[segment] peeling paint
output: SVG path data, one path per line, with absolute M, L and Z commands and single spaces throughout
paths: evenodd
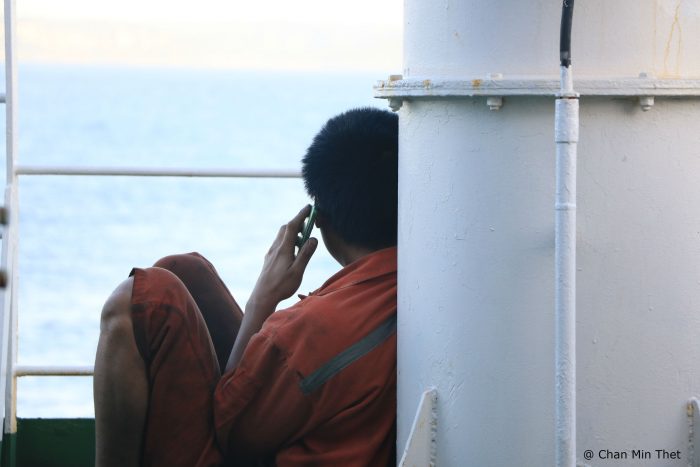
M 674 16 L 664 52 L 664 75 L 677 77 L 680 73 L 680 67 L 682 44 L 682 31 L 680 23 L 680 11 L 682 0 L 679 0 L 674 11 Z M 670 58 L 674 36 L 677 36 L 675 68 L 673 73 L 669 73 L 669 66 Z

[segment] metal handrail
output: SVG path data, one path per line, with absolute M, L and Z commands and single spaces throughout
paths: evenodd
M 128 167 L 52 166 L 20 166 L 15 167 L 15 175 L 50 175 L 73 176 L 135 176 L 158 177 L 195 177 L 218 178 L 300 178 L 302 173 L 298 170 L 282 169 L 264 169 L 260 168 L 252 169 L 201 168 L 178 168 L 156 167 L 150 168 Z
M 210 168 L 206 169 L 188 168 L 144 168 L 122 167 L 89 167 L 67 166 L 16 166 L 15 175 L 49 175 L 72 176 L 129 176 L 174 177 L 266 178 L 301 178 L 301 172 L 292 170 L 268 169 L 222 169 Z M 53 366 L 31 365 L 15 365 L 12 371 L 13 377 L 42 376 L 94 376 L 94 366 Z
M 13 372 L 14 377 L 41 376 L 93 376 L 94 372 L 94 366 L 51 366 L 29 365 L 15 365 Z
M 0 442 L 4 433 L 12 434 L 17 432 L 16 411 L 16 379 L 20 377 L 35 376 L 94 376 L 94 366 L 62 366 L 16 365 L 17 339 L 16 260 L 17 222 L 18 218 L 17 177 L 21 175 L 74 176 L 131 176 L 154 177 L 243 178 L 301 178 L 301 173 L 297 170 L 274 169 L 158 168 L 68 166 L 24 166 L 16 164 L 16 88 L 15 25 L 15 0 L 4 0 L 6 94 L 0 93 L 0 103 L 6 103 L 6 171 L 5 208 L 9 208 L 11 218 L 10 223 L 0 234 L 2 241 L 2 254 L 0 258 L 0 268 L 8 271 L 9 283 L 4 291 L 0 288 L 0 385 L 5 391 L 5 397 L 0 399 L 0 416 L 4 416 L 4 429 L 0 431 Z
M 4 0 L 5 97 L 5 130 L 6 134 L 5 149 L 6 182 L 4 197 L 4 206 L 9 212 L 8 224 L 3 228 L 2 251 L 0 258 L 0 267 L 6 274 L 8 280 L 0 294 L 1 319 L 0 324 L 0 361 L 0 387 L 5 391 L 0 412 L 4 417 L 4 426 L 3 433 L 16 433 L 16 381 L 11 372 L 16 359 L 17 347 L 17 278 L 18 207 L 17 180 L 15 171 L 16 163 L 17 123 L 17 81 L 16 34 L 16 15 L 15 0 Z
M 116 167 L 62 166 L 16 166 L 14 171 L 16 175 L 47 175 L 70 176 L 136 176 L 159 177 L 194 177 L 217 178 L 297 178 L 301 177 L 301 171 L 276 169 L 253 169 L 191 168 L 158 168 Z M 15 365 L 12 374 L 14 378 L 32 376 L 94 376 L 94 366 L 53 366 L 31 365 Z

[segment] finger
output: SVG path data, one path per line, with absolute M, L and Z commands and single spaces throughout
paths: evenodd
M 284 237 L 285 233 L 287 229 L 287 224 L 285 224 L 280 227 L 277 234 L 275 239 L 270 247 L 268 251 L 268 253 L 273 251 L 277 245 L 279 245 L 282 241 Z
M 294 271 L 302 276 L 308 264 L 318 245 L 318 240 L 312 236 L 302 247 L 296 257 L 291 269 L 296 270 Z
M 308 205 L 301 210 L 299 212 L 293 219 L 288 222 L 283 241 L 284 245 L 294 247 L 298 233 L 302 230 L 304 219 L 310 215 L 311 207 L 312 206 Z

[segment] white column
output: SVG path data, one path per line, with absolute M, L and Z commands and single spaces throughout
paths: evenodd
M 501 2 L 406 0 L 404 78 L 411 87 L 403 96 L 398 82 L 393 97 L 404 99 L 400 114 L 399 220 L 398 447 L 403 448 L 422 393 L 431 386 L 437 389 L 437 465 L 534 466 L 555 464 L 554 384 L 554 254 L 555 152 L 552 142 L 554 94 L 538 97 L 537 78 L 557 79 L 560 2 L 508 0 Z M 573 42 L 576 76 L 602 83 L 600 96 L 590 85 L 581 100 L 578 186 L 577 273 L 577 459 L 582 463 L 585 449 L 595 453 L 591 465 L 637 465 L 598 457 L 600 450 L 654 450 L 680 451 L 680 459 L 664 459 L 664 465 L 682 467 L 689 461 L 687 399 L 700 393 L 700 347 L 699 343 L 700 283 L 700 101 L 694 98 L 656 96 L 653 107 L 644 112 L 636 95 L 620 90 L 622 98 L 603 95 L 620 83 L 616 78 L 656 80 L 678 79 L 700 77 L 700 4 L 671 0 L 591 0 L 577 4 Z M 477 94 L 489 74 L 516 86 L 520 77 L 536 84 L 522 94 L 509 90 L 499 111 L 490 111 L 485 96 L 469 97 L 466 88 Z M 447 84 L 464 95 L 453 98 L 436 86 Z

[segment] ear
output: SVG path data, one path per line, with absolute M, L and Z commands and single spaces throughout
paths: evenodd
M 326 222 L 326 220 L 322 213 L 319 212 L 317 215 L 314 223 L 317 228 L 325 228 Z

